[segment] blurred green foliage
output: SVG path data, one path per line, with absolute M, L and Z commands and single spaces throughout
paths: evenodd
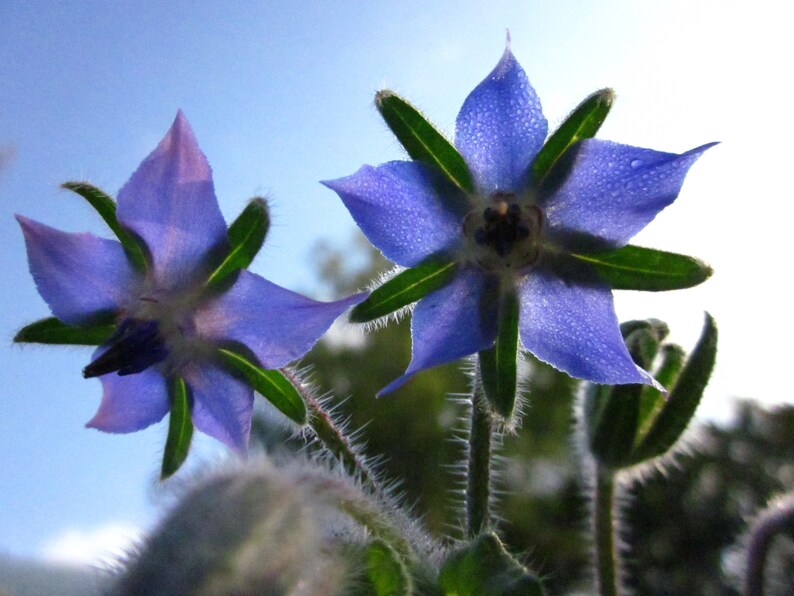
M 687 451 L 666 464 L 662 472 L 651 473 L 629 486 L 630 501 L 626 513 L 632 587 L 640 594 L 738 594 L 731 548 L 746 528 L 746 520 L 774 494 L 794 489 L 794 406 L 783 406 L 769 412 L 749 402 L 740 402 L 733 424 L 725 427 L 708 424 L 697 429 Z M 410 359 L 409 317 L 363 336 L 345 331 L 319 343 L 304 361 L 321 390 L 332 393 L 340 416 L 349 419 L 349 430 L 358 430 L 368 456 L 383 458 L 378 465 L 386 481 L 396 481 L 405 501 L 435 535 L 461 538 L 464 444 L 459 440 L 468 410 L 459 398 L 468 391 L 468 377 L 457 364 L 442 366 L 419 374 L 394 394 L 375 399 L 376 392 L 404 371 Z M 543 575 L 548 593 L 590 592 L 587 504 L 572 441 L 574 397 L 578 383 L 530 357 L 527 362 L 530 372 L 519 429 L 505 436 L 498 463 L 498 532 L 510 551 Z M 364 288 L 390 265 L 361 239 L 341 250 L 318 246 L 320 274 L 332 297 L 339 297 Z M 255 428 L 263 442 L 275 441 L 260 419 Z

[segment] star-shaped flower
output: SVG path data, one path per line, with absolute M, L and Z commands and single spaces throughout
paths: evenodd
M 376 167 L 365 166 L 351 176 L 324 183 L 336 191 L 367 238 L 398 266 L 412 268 L 432 258 L 457 263 L 451 282 L 420 299 L 412 314 L 413 357 L 406 373 L 384 389 L 382 393 L 396 389 L 416 372 L 493 347 L 497 336 L 500 304 L 508 289 L 519 301 L 519 335 L 524 348 L 540 359 L 577 378 L 605 384 L 655 383 L 651 376 L 634 364 L 621 338 L 610 286 L 585 260 L 571 256 L 619 249 L 677 197 L 688 169 L 710 144 L 678 155 L 593 139 L 584 140 L 572 146 L 543 180 L 533 180 L 533 162 L 546 141 L 547 125 L 537 95 L 508 47 L 494 71 L 467 97 L 456 120 L 455 147 L 467 166 L 472 180 L 469 190 L 447 171 L 427 164 L 426 160 L 390 162 Z M 418 152 L 431 151 L 424 145 Z
M 119 242 L 87 234 L 66 233 L 17 215 L 25 237 L 30 269 L 39 291 L 59 321 L 72 326 L 88 326 L 111 315 L 118 327 L 110 340 L 96 351 L 94 359 L 83 372 L 86 377 L 100 376 L 104 393 L 98 412 L 86 425 L 106 432 L 123 433 L 140 430 L 162 419 L 169 410 L 169 381 L 178 377 L 186 382 L 192 402 L 192 420 L 197 429 L 242 452 L 247 446 L 252 414 L 253 390 L 238 374 L 231 374 L 219 356 L 219 347 L 243 352 L 262 369 L 277 369 L 304 355 L 343 311 L 363 298 L 362 294 L 332 303 L 317 302 L 278 286 L 253 273 L 241 270 L 219 287 L 208 287 L 208 278 L 230 254 L 230 238 L 215 195 L 210 167 L 181 111 L 169 132 L 119 192 L 116 214 L 123 234 L 133 234 L 146 257 L 145 271 L 139 270 Z

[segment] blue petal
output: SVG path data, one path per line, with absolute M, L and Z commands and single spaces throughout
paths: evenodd
M 528 81 L 524 71 L 512 54 L 508 46 L 496 68 L 472 92 L 465 101 L 457 118 L 455 144 L 471 169 L 478 192 L 489 195 L 497 191 L 518 193 L 525 189 L 529 182 L 529 166 L 545 141 L 548 128 L 538 97 Z
M 382 395 L 395 390 L 417 372 L 442 364 L 451 362 L 489 347 L 495 342 L 497 327 L 497 281 L 472 268 L 465 268 L 460 271 L 450 284 L 429 294 L 418 303 L 412 315 L 412 359 L 407 372 L 378 393 Z
M 336 302 L 318 302 L 274 284 L 259 276 L 242 270 L 233 287 L 227 292 L 200 307 L 195 315 L 196 332 L 201 337 L 219 342 L 232 341 L 241 343 L 253 352 L 262 367 L 269 369 L 280 368 L 305 354 L 327 330 L 337 317 L 348 308 L 364 299 L 367 294 L 358 294 Z
M 559 187 L 549 196 L 542 198 L 551 231 L 572 236 L 584 234 L 598 238 L 610 247 L 620 247 L 642 229 L 663 209 L 674 201 L 680 190 L 688 170 L 703 152 L 715 143 L 707 144 L 680 155 L 655 151 L 591 138 L 571 149 L 562 167 L 570 168 L 570 172 Z
M 183 286 L 202 271 L 197 271 L 200 265 L 211 266 L 206 261 L 217 252 L 229 248 L 225 223 L 216 199 L 210 166 L 201 150 L 187 121 L 180 110 L 171 128 L 155 150 L 146 158 L 119 193 L 117 214 L 120 223 L 132 230 L 144 240 L 152 256 L 155 276 L 159 287 L 164 288 Z
M 123 305 L 135 280 L 135 275 L 119 242 L 99 238 L 89 233 L 76 234 L 63 232 L 21 216 L 16 216 L 25 237 L 30 270 L 40 294 L 57 318 L 68 324 L 78 325 L 89 323 L 95 315 L 108 311 L 118 311 Z
M 520 335 L 523 346 L 541 360 L 574 377 L 602 384 L 625 384 L 630 383 L 658 385 L 649 374 L 635 365 L 623 342 L 614 308 L 612 295 L 608 286 L 601 282 L 586 268 L 575 266 L 562 277 L 545 266 L 535 267 L 520 286 Z
M 123 376 L 112 373 L 99 377 L 103 387 L 102 401 L 96 414 L 85 426 L 112 433 L 127 433 L 140 430 L 160 421 L 169 411 L 169 401 L 165 379 L 156 369 L 150 368 L 136 374 Z M 106 348 L 100 348 L 97 353 L 102 351 Z
M 390 260 L 404 267 L 414 266 L 433 253 L 454 247 L 461 239 L 461 222 L 468 208 L 465 198 L 461 192 L 430 169 L 419 162 L 394 161 L 376 167 L 364 166 L 351 176 L 322 183 L 338 194 L 365 235 Z
M 253 390 L 246 384 L 229 375 L 220 369 L 206 364 L 190 364 L 181 372 L 189 387 L 193 401 L 192 420 L 198 430 L 222 442 L 237 452 L 246 453 L 250 432 L 253 404 Z

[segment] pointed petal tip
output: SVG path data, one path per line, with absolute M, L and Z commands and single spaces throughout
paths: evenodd
M 33 231 L 37 228 L 42 227 L 49 227 L 44 224 L 20 214 L 14 214 L 15 218 L 23 230 L 23 232 Z
M 700 146 L 690 151 L 689 153 L 697 153 L 701 154 L 707 150 L 722 143 L 719 141 L 713 141 L 715 142 L 710 142 Z
M 336 178 L 334 179 L 320 180 L 319 183 L 327 188 L 331 190 L 336 191 L 335 184 L 342 178 Z
M 190 126 L 187 118 L 185 114 L 180 107 L 177 111 L 172 127 L 177 126 Z
M 643 383 L 652 387 L 661 393 L 666 398 L 668 397 L 669 393 L 667 389 L 660 383 L 649 373 L 638 366 L 638 370 L 643 378 Z
M 517 60 L 512 52 L 512 51 L 508 36 L 508 42 L 502 55 L 499 61 L 490 74 L 488 78 L 493 79 L 500 79 L 505 78 L 514 68 L 525 76 L 523 68 Z
M 353 174 L 332 179 L 321 180 L 320 184 L 338 193 L 348 190 L 350 184 L 358 180 L 358 178 L 370 172 L 375 172 L 378 168 L 372 166 L 368 164 L 364 164 L 357 169 Z M 386 162 L 390 164 L 394 162 Z
M 191 151 L 200 153 L 202 158 L 206 161 L 206 158 L 199 148 L 197 139 L 190 123 L 182 110 L 179 109 L 169 130 L 166 134 L 166 137 L 173 136 L 177 139 L 177 146 L 189 147 Z
M 26 241 L 27 242 L 46 235 L 51 232 L 63 233 L 47 225 L 22 215 L 16 214 L 14 216 L 21 228 Z
M 153 423 L 136 426 L 125 426 L 116 421 L 110 420 L 99 410 L 84 426 L 88 428 L 111 434 L 126 434 L 136 432 L 145 429 Z
M 414 374 L 414 373 L 419 371 L 415 371 L 413 372 L 407 372 L 393 381 L 383 388 L 376 394 L 376 398 L 380 398 L 392 393 L 398 389 L 410 379 Z

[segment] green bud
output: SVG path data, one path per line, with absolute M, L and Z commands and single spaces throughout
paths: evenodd
M 592 384 L 586 389 L 584 405 L 584 423 L 589 451 L 600 465 L 614 469 L 626 468 L 664 454 L 674 445 L 686 428 L 694 415 L 712 370 L 716 353 L 717 333 L 713 319 L 707 314 L 705 327 L 699 340 L 689 359 L 685 361 L 683 349 L 675 345 L 665 345 L 661 343 L 668 333 L 667 325 L 659 321 L 633 321 L 620 326 L 629 352 L 639 366 L 653 371 L 655 376 L 669 391 L 668 397 L 651 387 L 640 385 L 601 386 Z M 652 367 L 658 359 L 658 366 Z

